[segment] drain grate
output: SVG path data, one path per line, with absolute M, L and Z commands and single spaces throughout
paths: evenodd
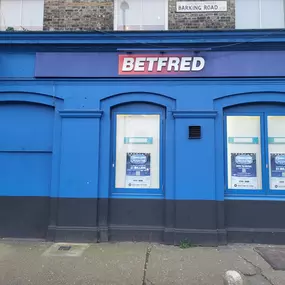
M 48 256 L 67 257 L 74 257 L 81 256 L 85 250 L 89 247 L 89 244 L 85 244 L 67 243 L 54 243 L 56 244 L 52 244 L 43 254 L 43 256 Z M 1 257 L 0 259 L 0 264 L 1 262 Z
M 58 250 L 63 251 L 69 251 L 71 248 L 71 246 L 60 246 L 58 249 Z

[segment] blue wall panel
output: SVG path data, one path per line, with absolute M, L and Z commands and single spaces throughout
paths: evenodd
M 26 53 L 17 52 L 17 53 L 12 52 L 8 53 L 1 52 L 0 55 L 0 62 L 1 66 L 0 73 L 0 77 L 15 77 L 13 78 L 20 77 L 32 77 L 34 73 L 35 59 L 35 53 L 31 52 L 31 53 L 26 52 Z
M 1 102 L 0 105 L 0 189 L 0 195 L 7 196 L 49 196 L 50 192 L 51 174 L 51 168 L 53 140 L 54 111 L 53 108 L 42 105 L 16 102 Z
M 176 174 L 175 179 L 176 199 L 182 200 L 186 199 L 195 200 L 215 200 L 215 176 L 214 172 L 215 168 L 214 161 L 215 161 L 214 140 L 214 119 L 183 119 L 177 118 L 175 126 L 175 150 L 176 148 L 175 157 L 175 170 Z M 192 125 L 197 126 L 201 126 L 201 131 L 202 135 L 201 139 L 188 139 L 188 126 Z
M 53 137 L 53 116 L 54 112 L 52 108 L 37 104 L 19 103 L 0 103 L 0 133 L 1 137 L 0 144 L 0 151 L 10 150 L 13 151 L 52 151 Z
M 96 79 L 92 80 L 80 79 L 51 79 L 43 80 L 34 78 L 35 52 L 18 52 L 5 53 L 1 51 L 0 60 L 3 67 L 0 72 L 0 101 L 8 101 L 10 94 L 15 93 L 13 97 L 18 103 L 0 103 L 0 145 L 1 161 L 8 165 L 15 163 L 15 173 L 20 173 L 21 165 L 30 163 L 30 169 L 37 167 L 39 181 L 33 185 L 39 185 L 41 180 L 45 186 L 52 182 L 52 189 L 40 186 L 17 190 L 16 183 L 7 190 L 0 189 L 0 194 L 15 195 L 19 192 L 23 195 L 50 195 L 54 197 L 83 197 L 88 198 L 109 197 L 110 173 L 110 155 L 106 155 L 110 150 L 110 112 L 104 106 L 104 101 L 113 100 L 115 105 L 123 101 L 137 101 L 146 99 L 151 102 L 162 103 L 165 98 L 174 104 L 167 110 L 166 127 L 166 152 L 169 158 L 165 159 L 167 172 L 165 190 L 165 199 L 224 200 L 223 131 L 222 113 L 224 107 L 240 103 L 263 101 L 285 102 L 284 98 L 285 82 L 281 79 L 205 79 L 181 79 L 177 78 L 157 79 Z M 219 113 L 216 118 L 199 117 L 177 118 L 172 116 L 172 110 L 202 113 L 215 110 Z M 55 120 L 54 109 L 37 104 L 22 103 L 18 101 L 35 101 L 33 95 L 28 94 L 37 94 L 37 98 L 42 98 L 41 103 L 54 105 L 56 112 L 63 110 L 74 112 L 74 116 L 64 117 Z M 188 140 L 188 125 L 202 125 L 202 140 Z M 94 116 L 76 115 L 79 111 L 86 114 L 94 111 L 103 110 L 102 118 Z M 55 146 L 60 146 L 54 156 L 52 153 Z M 3 185 L 9 185 L 6 177 Z M 31 177 L 32 174 L 27 172 L 25 177 Z M 53 168 L 51 177 L 50 163 Z M 13 153 L 9 161 L 9 152 Z M 99 163 L 103 168 L 99 170 Z M 21 156 L 22 162 L 18 161 Z
M 62 125 L 61 150 L 60 177 L 60 182 L 59 197 L 70 197 L 93 198 L 97 197 L 98 193 L 98 177 L 99 143 L 99 118 L 80 118 L 63 118 Z
M 223 150 L 222 127 L 222 107 L 242 102 L 257 101 L 284 100 L 284 96 L 281 92 L 285 87 L 282 81 L 273 80 L 257 84 L 257 80 L 234 81 L 196 80 L 189 81 L 181 80 L 164 81 L 142 80 L 116 80 L 78 81 L 58 80 L 42 81 L 17 81 L 14 86 L 7 81 L 0 87 L 0 91 L 11 91 L 0 94 L 0 98 L 4 98 L 13 91 L 17 91 L 18 100 L 29 97 L 26 92 L 31 91 L 45 94 L 37 95 L 45 99 L 62 98 L 64 103 L 61 109 L 85 112 L 102 109 L 102 99 L 115 97 L 118 102 L 122 99 L 132 101 L 137 101 L 139 96 L 152 100 L 156 98 L 159 102 L 165 96 L 174 100 L 176 110 L 201 113 L 217 109 L 219 113 L 217 118 L 173 118 L 171 112 L 167 114 L 167 118 L 175 122 L 175 129 L 170 132 L 175 133 L 175 137 L 168 132 L 168 153 L 174 151 L 175 166 L 173 178 L 166 177 L 167 181 L 165 197 L 169 199 L 224 199 L 223 186 L 224 169 L 219 160 L 215 160 L 215 154 L 219 157 Z M 99 153 L 109 152 L 110 136 L 106 135 L 99 145 L 99 138 L 108 128 L 103 122 L 103 118 L 109 116 L 105 109 L 102 118 L 82 118 L 78 117 L 70 118 L 62 118 L 56 122 L 58 127 L 62 122 L 62 135 L 54 139 L 53 108 L 35 104 L 13 103 L 13 109 L 10 103 L 1 104 L 0 120 L 6 124 L 0 124 L 0 132 L 6 134 L 0 141 L 1 150 L 17 150 L 52 151 L 54 143 L 62 145 L 61 150 L 52 158 L 60 163 L 59 181 L 55 181 L 51 195 L 63 197 L 109 197 L 109 177 L 102 177 L 102 172 L 98 176 Z M 202 125 L 203 136 L 201 140 L 188 140 L 188 125 Z M 103 183 L 102 194 L 98 195 L 98 182 Z M 271 90 L 271 93 L 259 92 L 262 90 Z M 110 161 L 106 159 L 105 164 L 110 166 Z M 31 195 L 31 191 L 27 190 L 26 195 Z M 47 190 L 39 190 L 40 195 Z M 219 137 L 215 139 L 214 132 Z M 10 130 L 17 129 L 17 133 Z M 53 100 L 56 107 L 57 101 Z M 166 163 L 171 164 L 171 159 Z M 100 132 L 100 124 L 103 128 Z
M 51 170 L 51 163 L 52 153 L 8 153 L 0 152 L 0 195 L 5 196 L 49 196 L 50 192 Z

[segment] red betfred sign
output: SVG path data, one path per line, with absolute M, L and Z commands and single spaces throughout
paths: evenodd
M 205 66 L 205 60 L 203 57 L 195 56 L 169 55 L 119 55 L 119 69 L 118 71 L 119 75 L 143 75 L 166 74 L 173 74 L 182 73 L 197 72 L 201 71 Z
M 171 55 L 127 55 L 119 55 L 119 75 L 135 75 L 168 74 L 186 73 L 193 72 L 198 72 L 202 70 L 205 66 L 205 58 L 198 56 L 193 56 Z

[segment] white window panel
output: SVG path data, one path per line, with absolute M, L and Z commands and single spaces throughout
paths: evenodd
M 116 163 L 115 186 L 117 188 L 141 188 L 158 189 L 160 186 L 159 176 L 160 170 L 160 115 L 117 115 L 116 134 Z M 134 155 L 142 158 L 147 156 L 148 160 L 147 163 L 138 165 L 138 171 L 135 171 L 136 167 L 136 163 L 131 164 L 128 159 Z M 140 165 L 142 167 L 140 172 Z
M 128 29 L 126 30 L 131 30 L 135 29 L 140 30 L 141 21 L 142 1 L 140 0 L 127 0 L 125 1 L 119 1 L 118 10 L 117 9 L 118 19 L 118 29 L 121 30 Z
M 265 29 L 284 28 L 284 0 L 236 0 L 236 29 Z
M 236 14 L 236 29 L 258 29 L 260 26 L 260 13 L 259 0 L 236 0 L 235 4 Z
M 114 29 L 117 30 L 166 30 L 168 25 L 167 24 L 168 4 L 168 0 L 115 0 L 114 11 Z
M 259 28 L 283 28 L 284 26 L 284 0 L 262 0 L 260 4 L 261 8 L 261 27 Z
M 8 1 L 10 0 L 4 0 L 0 1 L 1 21 L 1 30 L 7 30 L 5 29 L 9 27 L 13 27 L 18 30 L 21 26 L 21 9 L 22 5 L 20 0 Z
M 43 28 L 44 7 L 44 0 L 23 0 L 22 17 L 22 26 L 28 29 L 29 30 L 42 30 Z
M 262 179 L 261 156 L 260 133 L 260 116 L 227 116 L 227 149 L 228 163 L 227 167 L 228 169 L 228 188 L 235 190 L 262 190 Z
M 16 30 L 25 30 L 23 29 L 32 30 L 42 30 L 43 28 L 44 0 L 0 0 L 0 12 L 1 10 L 0 16 L 1 20 L 0 22 L 1 26 L 1 30 L 5 30 L 10 27 L 14 28 Z
M 285 190 L 285 166 L 284 162 L 285 152 L 285 116 L 268 116 L 267 121 L 268 119 L 268 141 L 269 167 L 270 189 L 273 190 Z
M 165 6 L 168 2 L 164 0 L 154 0 L 156 1 L 150 0 L 143 0 L 142 3 L 143 1 L 142 8 L 143 6 L 142 17 L 143 29 L 146 30 L 164 30 L 165 28 L 166 17 L 165 12 L 166 9 Z

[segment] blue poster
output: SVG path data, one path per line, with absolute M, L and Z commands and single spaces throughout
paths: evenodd
M 235 189 L 257 189 L 257 182 L 256 159 L 256 153 L 231 153 L 231 180 L 232 188 Z
M 271 189 L 282 190 L 284 190 L 285 188 L 285 153 L 272 153 L 270 154 L 271 172 Z
M 150 188 L 150 184 L 151 180 L 150 181 L 151 167 L 150 162 L 151 158 L 150 153 L 127 153 L 126 156 L 126 187 L 133 188 Z

